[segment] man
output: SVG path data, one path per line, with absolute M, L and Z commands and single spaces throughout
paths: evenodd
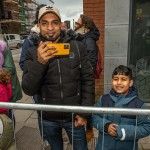
M 66 22 L 62 22 L 61 25 L 61 29 L 66 31 L 68 29 L 67 24 Z
M 26 56 L 24 69 L 22 81 L 22 87 L 25 93 L 31 96 L 37 94 L 39 104 L 56 105 L 84 106 L 91 106 L 94 100 L 94 80 L 92 72 L 92 69 L 89 64 L 87 54 L 84 46 L 79 42 L 72 40 L 67 36 L 65 32 L 61 31 L 61 17 L 58 9 L 50 6 L 44 6 L 39 10 L 38 25 L 40 29 L 40 40 L 39 45 L 28 50 Z M 86 150 L 87 148 L 86 138 L 84 125 L 86 125 L 87 120 L 91 115 L 77 113 L 72 118 L 72 113 L 53 112 L 49 111 L 43 111 L 43 130 L 45 135 L 46 133 L 46 138 L 50 144 L 52 150 L 63 150 L 62 134 L 62 128 L 64 128 L 67 133 L 74 150 Z M 70 43 L 70 55 L 62 56 L 56 56 L 54 55 L 58 50 L 54 47 L 46 45 L 51 43 Z M 72 127 L 72 120 L 74 120 L 74 127 Z

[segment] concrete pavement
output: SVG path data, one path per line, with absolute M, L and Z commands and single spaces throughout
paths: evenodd
M 41 150 L 42 143 L 38 126 L 37 115 L 36 111 L 28 110 L 14 110 L 14 113 L 16 121 L 16 127 L 15 132 L 16 138 L 17 150 Z M 139 150 L 150 150 L 150 136 L 144 138 L 139 141 Z M 23 71 L 21 71 L 18 63 L 19 63 L 20 52 L 17 54 L 13 55 L 14 60 L 16 67 L 18 76 L 21 82 L 22 72 Z M 19 101 L 17 102 L 22 103 L 33 103 L 32 97 L 23 94 L 23 98 Z M 94 138 L 92 142 L 89 145 L 89 150 L 94 150 L 94 148 L 93 148 L 96 142 L 96 138 Z M 69 150 L 69 146 L 67 140 L 66 141 L 64 149 L 64 150 L 67 149 L 67 145 Z M 97 137 L 97 133 L 96 129 L 94 129 L 95 137 Z

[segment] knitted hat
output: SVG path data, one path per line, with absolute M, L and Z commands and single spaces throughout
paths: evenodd
M 6 42 L 5 42 L 1 40 L 0 41 L 0 70 L 2 70 L 2 66 L 4 62 L 4 56 L 3 55 L 5 51 L 7 46 Z

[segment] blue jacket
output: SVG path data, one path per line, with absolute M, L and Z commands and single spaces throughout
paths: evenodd
M 135 150 L 138 150 L 138 139 L 148 136 L 150 133 L 150 117 L 148 116 L 141 115 L 136 117 L 135 115 L 125 115 L 101 114 L 94 114 L 93 117 L 93 126 L 99 130 L 99 134 L 98 141 L 96 148 L 96 150 L 101 150 L 103 145 L 104 146 L 104 150 L 133 150 L 134 144 L 134 137 L 135 139 Z M 107 107 L 128 108 L 146 108 L 146 106 L 143 101 L 140 100 L 137 95 L 137 90 L 134 87 L 130 88 L 129 93 L 127 96 L 123 94 L 117 95 L 112 89 L 109 94 L 103 95 L 99 100 L 96 105 L 96 107 Z M 103 130 L 106 123 L 114 123 L 119 125 L 116 127 L 118 135 L 117 137 L 113 137 L 108 134 L 105 131 L 103 139 Z M 135 135 L 135 129 L 136 129 L 136 138 Z M 137 123 L 137 128 L 135 128 L 135 127 Z M 104 121 L 104 126 L 103 124 Z
M 20 67 L 23 72 L 24 68 L 24 62 L 26 57 L 26 53 L 28 49 L 33 47 L 35 47 L 33 46 L 37 44 L 39 39 L 39 35 L 35 32 L 31 32 L 30 34 L 25 40 L 23 44 L 22 50 L 19 63 Z

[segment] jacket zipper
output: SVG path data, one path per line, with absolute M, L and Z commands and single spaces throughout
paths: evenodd
M 63 99 L 62 84 L 62 81 L 60 68 L 60 60 L 58 59 L 57 58 L 58 68 L 60 79 L 61 92 L 61 99 Z

